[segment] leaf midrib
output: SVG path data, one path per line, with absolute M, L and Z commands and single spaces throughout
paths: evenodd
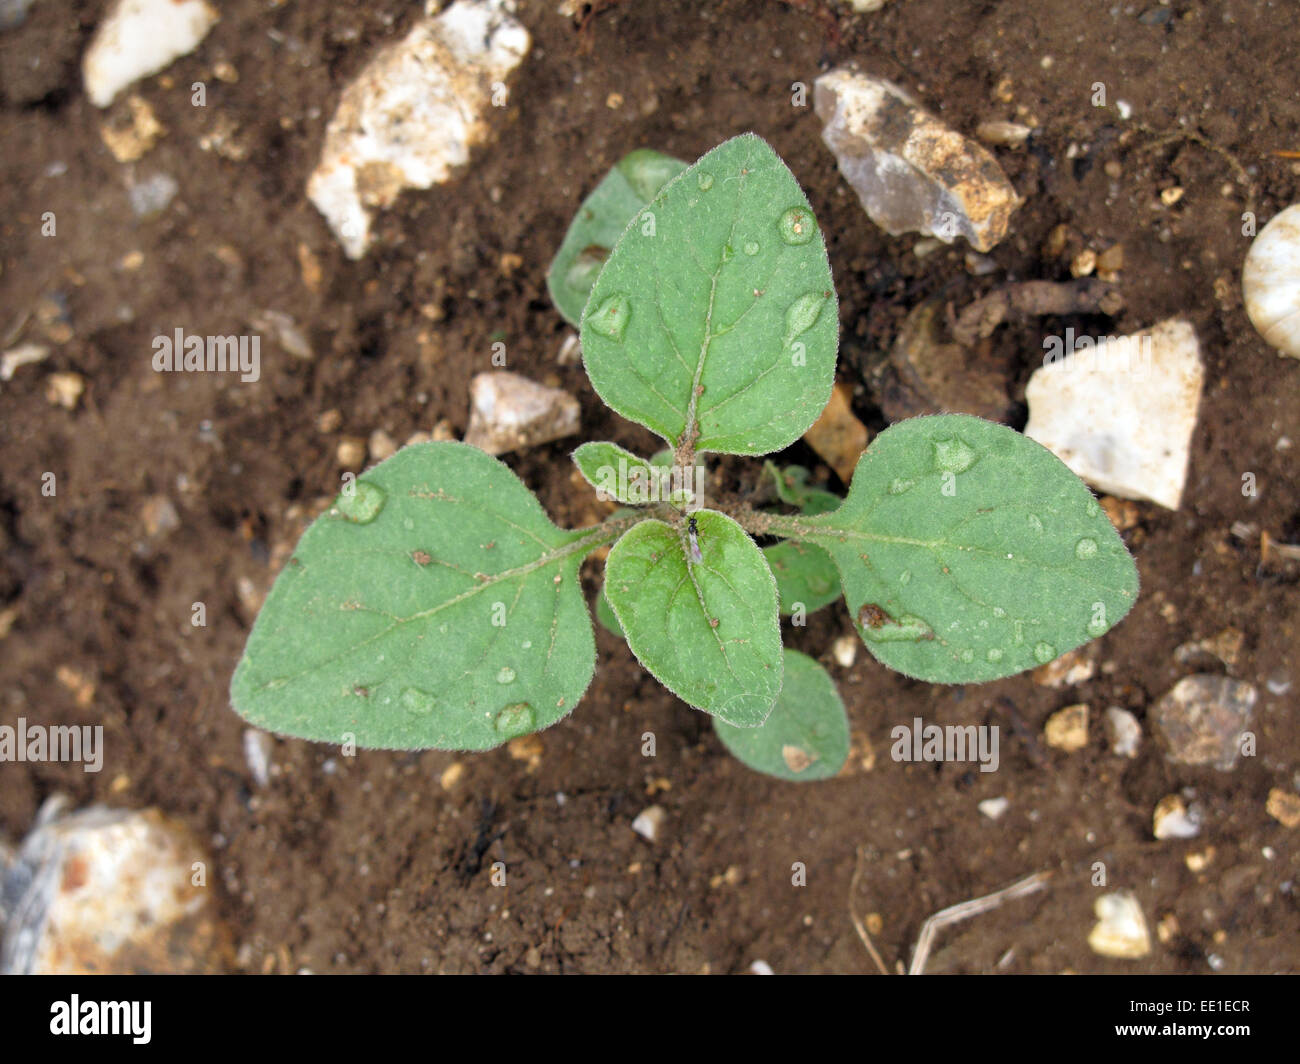
M 338 661 L 390 635 L 402 625 L 424 620 L 481 592 L 504 582 L 522 577 L 579 552 L 587 552 L 604 542 L 615 538 L 630 525 L 640 521 L 639 516 L 614 524 L 603 526 L 580 538 L 571 540 L 543 554 L 533 561 L 496 574 L 485 574 L 486 578 L 448 600 L 406 617 L 395 617 L 390 625 L 345 649 L 330 658 L 316 662 L 296 672 L 270 678 L 253 686 L 255 691 L 265 691 L 273 685 L 280 686 L 317 670 L 323 665 Z

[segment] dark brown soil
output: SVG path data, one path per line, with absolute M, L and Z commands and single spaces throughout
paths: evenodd
M 520 5 L 535 48 L 514 79 L 510 107 L 492 113 L 496 139 L 452 185 L 402 197 L 362 263 L 347 262 L 303 191 L 339 93 L 379 45 L 403 33 L 417 12 L 408 0 L 334 5 L 233 0 L 197 52 L 136 87 L 169 132 L 138 164 L 116 163 L 81 87 L 77 63 L 105 4 L 41 0 L 21 28 L 0 34 L 0 343 L 50 342 L 52 356 L 0 386 L 0 609 L 17 609 L 4 640 L 1 722 L 103 723 L 109 755 L 98 776 L 71 765 L 0 765 L 0 830 L 20 837 L 49 793 L 176 813 L 212 843 L 221 905 L 251 970 L 739 972 L 761 958 L 779 972 L 874 971 L 849 915 L 879 914 L 876 943 L 889 964 L 907 959 L 926 915 L 1038 871 L 1054 872 L 1051 889 L 944 933 L 930 971 L 1298 971 L 1297 837 L 1264 812 L 1269 788 L 1294 789 L 1300 761 L 1297 583 L 1261 570 L 1258 538 L 1230 535 L 1237 520 L 1282 538 L 1300 539 L 1296 444 L 1300 439 L 1300 365 L 1270 352 L 1243 316 L 1239 287 L 1245 209 L 1265 220 L 1300 196 L 1297 163 L 1275 152 L 1300 150 L 1299 25 L 1280 4 L 1175 0 L 1167 6 L 894 0 L 870 17 L 820 2 L 601 3 L 570 20 L 549 0 Z M 704 716 L 672 698 L 602 629 L 596 681 L 572 717 L 543 734 L 538 766 L 509 755 L 361 753 L 278 740 L 272 784 L 253 788 L 226 689 L 253 611 L 313 505 L 338 489 L 338 439 L 385 428 L 399 441 L 445 417 L 464 431 L 469 381 L 504 337 L 512 369 L 557 381 L 581 397 L 585 435 L 643 449 L 654 441 L 600 406 L 580 367 L 557 364 L 564 325 L 546 297 L 544 271 L 579 200 L 625 151 L 649 145 L 689 159 L 746 129 L 768 137 L 802 182 L 828 236 L 843 325 L 841 377 L 858 385 L 917 301 L 938 295 L 960 308 L 1003 279 L 1068 278 L 1067 260 L 1041 252 L 1058 223 L 1098 250 L 1123 242 L 1125 309 L 1117 320 L 1022 321 L 996 333 L 997 359 L 1018 399 L 1048 330 L 1134 331 L 1179 313 L 1195 323 L 1206 365 L 1205 394 L 1182 511 L 1144 505 L 1130 538 L 1144 585 L 1133 614 L 1095 647 L 1102 669 L 1077 690 L 1052 691 L 1023 676 L 980 688 L 929 687 L 886 672 L 863 651 L 849 670 L 830 663 L 831 641 L 852 629 L 841 606 L 817 614 L 790 642 L 831 664 L 857 730 L 875 746 L 875 768 L 817 785 L 782 784 L 754 774 L 726 755 Z M 988 278 L 966 271 L 963 245 L 921 258 L 873 226 L 841 179 L 811 108 L 791 106 L 793 84 L 846 61 L 904 83 L 957 130 L 1027 114 L 1040 128 L 1027 149 L 997 152 L 1025 202 Z M 1246 635 L 1233 675 L 1258 684 L 1258 754 L 1228 774 L 1168 765 L 1149 732 L 1136 762 L 1110 755 L 1099 719 L 1111 703 L 1145 712 L 1184 673 L 1173 648 L 1233 625 Z M 161 333 L 239 333 L 268 308 L 293 316 L 316 351 L 303 362 L 266 343 L 259 384 L 151 372 L 151 337 Z M 1000 772 L 891 761 L 889 729 L 913 718 L 1004 726 Z M 1105 960 L 1089 950 L 1095 861 L 1169 931 L 1142 961 Z M 571 481 L 568 440 L 507 459 L 560 523 L 581 523 L 594 499 Z M 1056 708 L 1087 700 L 1095 723 L 1087 750 L 1041 755 L 1011 730 L 1006 698 L 1030 737 Z M 1150 815 L 1159 798 L 1192 786 L 1208 812 L 1205 833 L 1193 842 L 1153 841 Z M 162 171 L 180 182 L 179 196 L 158 218 L 136 220 L 126 184 Z M 72 413 L 45 400 L 45 376 L 55 371 L 83 374 L 87 392 Z M 150 537 L 143 505 L 154 494 L 172 499 L 181 527 Z M 669 813 L 661 841 L 647 844 L 629 824 L 653 800 Z M 1003 794 L 1011 804 L 999 822 L 979 815 L 976 802 Z M 874 396 L 858 387 L 858 415 L 882 427 Z M 303 281 L 302 246 L 323 270 L 315 292 Z M 189 85 L 208 82 L 208 107 L 191 107 Z M 509 887 L 491 886 L 488 868 L 506 861 Z M 449 792 L 439 780 L 456 759 L 465 773 Z M 658 757 L 640 756 L 644 731 L 658 735 Z M 70 668 L 95 686 L 82 706 Z M 56 212 L 57 237 L 40 235 L 44 211 Z M 318 431 L 319 415 L 341 411 L 337 430 Z M 1259 497 L 1242 497 L 1243 473 L 1256 474 Z M 235 66 L 237 83 L 214 78 L 219 60 Z M 791 886 L 793 862 L 807 865 L 807 887 Z M 197 601 L 207 604 L 207 628 L 189 624 Z M 57 475 L 57 497 L 41 495 L 43 472 Z M 1198 874 L 1184 857 L 1214 849 Z M 224 131 L 225 155 L 199 144 Z M 1158 194 L 1172 185 L 1186 191 L 1171 207 Z M 1113 105 L 1090 105 L 1099 80 Z

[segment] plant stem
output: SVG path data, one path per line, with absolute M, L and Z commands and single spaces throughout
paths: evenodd
M 783 515 L 757 511 L 747 504 L 734 508 L 727 508 L 723 511 L 733 517 L 745 530 L 753 535 L 766 535 L 792 539 L 805 538 L 814 529 L 801 523 L 798 515 Z

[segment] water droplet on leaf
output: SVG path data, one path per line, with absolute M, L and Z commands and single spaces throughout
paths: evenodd
M 1003 656 L 1003 649 L 996 647 L 991 647 L 986 653 L 987 660 L 991 663 L 996 663 L 1000 661 Z
M 1033 654 L 1036 660 L 1044 664 L 1054 660 L 1057 655 L 1055 647 L 1049 643 L 1040 641 L 1033 647 Z
M 495 731 L 504 739 L 513 738 L 531 732 L 535 727 L 535 714 L 532 706 L 527 703 L 516 703 L 505 707 L 499 712 L 495 720 Z
M 960 661 L 964 663 L 972 663 L 975 657 L 974 649 L 966 648 L 960 651 L 958 655 Z
M 788 346 L 795 338 L 813 327 L 820 315 L 825 299 L 820 293 L 808 292 L 797 298 L 785 312 L 786 332 L 783 346 Z
M 624 295 L 620 293 L 608 296 L 599 307 L 588 316 L 587 323 L 594 332 L 613 340 L 621 342 L 626 330 L 631 309 L 629 299 Z
M 713 186 L 714 180 L 713 175 L 705 171 L 698 172 L 698 185 L 701 190 L 707 191 Z
M 516 678 L 516 673 L 514 669 L 508 666 L 503 666 L 499 671 L 497 675 L 497 682 L 501 684 L 509 684 L 514 682 Z
M 811 241 L 816 231 L 815 223 L 811 213 L 806 207 L 792 207 L 784 212 L 779 219 L 778 226 L 782 240 L 789 245 L 804 245 Z
M 1098 545 L 1096 541 L 1090 538 L 1082 538 L 1077 543 L 1075 549 L 1076 557 L 1081 560 L 1086 560 L 1095 556 L 1098 551 Z
M 760 248 L 758 243 L 754 241 L 748 241 L 743 246 L 744 253 L 749 256 L 754 256 L 758 254 Z
M 376 485 L 365 481 L 357 481 L 353 487 L 353 492 L 340 494 L 335 504 L 335 508 L 342 517 L 354 523 L 365 524 L 374 520 L 382 509 L 386 500 L 386 493 Z
M 417 688 L 405 688 L 400 697 L 400 703 L 407 712 L 417 715 L 427 715 L 433 712 L 436 704 L 433 696 Z
M 957 437 L 934 441 L 934 465 L 941 472 L 962 473 L 974 465 L 978 457 L 974 449 L 964 441 Z

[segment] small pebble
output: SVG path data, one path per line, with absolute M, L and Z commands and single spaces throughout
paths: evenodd
M 990 819 L 996 821 L 1004 814 L 1009 807 L 1009 801 L 1005 796 L 979 801 L 978 806 L 979 812 Z
M 1030 127 L 1016 122 L 996 120 L 980 122 L 976 129 L 976 136 L 986 143 L 998 146 L 1017 148 L 1022 146 L 1032 131 Z
M 509 371 L 479 373 L 472 379 L 469 422 L 464 441 L 495 456 L 573 435 L 579 428 L 580 410 L 577 400 L 566 391 L 544 385 Z
M 1181 796 L 1174 794 L 1162 798 L 1156 805 L 1153 816 L 1153 835 L 1157 840 L 1176 839 L 1187 839 L 1195 837 L 1200 833 L 1203 817 L 1200 808 L 1195 804 L 1189 809 L 1185 804 Z
M 1094 912 L 1099 919 L 1088 937 L 1088 944 L 1093 951 L 1103 956 L 1125 959 L 1139 959 L 1148 955 L 1151 948 L 1149 931 L 1139 903 L 1130 892 L 1120 891 L 1100 896 L 1094 904 Z
M 1267 813 L 1284 826 L 1292 829 L 1300 827 L 1300 795 L 1274 787 L 1269 791 L 1266 807 Z
M 51 373 L 46 379 L 45 393 L 47 401 L 70 411 L 75 409 L 85 389 L 85 380 L 79 373 Z
M 1077 685 L 1092 678 L 1096 670 L 1096 663 L 1088 655 L 1086 648 L 1077 648 L 1032 671 L 1031 676 L 1035 684 L 1055 689 Z
M 507 748 L 510 757 L 517 761 L 526 762 L 529 771 L 535 770 L 541 763 L 544 750 L 542 739 L 539 735 L 533 733 L 515 738 L 508 743 Z
M 245 728 L 243 735 L 243 746 L 246 762 L 255 785 L 260 788 L 266 787 L 270 780 L 272 762 L 273 740 L 269 734 L 257 728 Z
M 1221 771 L 1232 770 L 1240 756 L 1243 733 L 1249 729 L 1257 693 L 1253 685 L 1216 675 L 1200 674 L 1183 678 L 1154 705 L 1151 715 L 1157 729 L 1166 744 L 1168 760 L 1194 766 L 1212 765 Z
M 655 842 L 658 838 L 667 815 L 665 810 L 660 806 L 656 804 L 645 809 L 634 819 L 631 826 L 634 831 L 650 842 Z
M 5 351 L 0 357 L 0 381 L 8 381 L 12 379 L 17 369 L 23 365 L 39 363 L 45 360 L 50 352 L 50 348 L 44 345 L 32 343 L 26 343 Z
M 166 495 L 154 495 L 147 498 L 141 508 L 141 519 L 146 533 L 150 538 L 169 533 L 180 526 L 180 520 L 174 505 Z
M 364 464 L 366 456 L 366 441 L 353 437 L 346 437 L 338 443 L 336 452 L 338 465 L 343 468 L 353 470 L 357 469 Z
M 832 645 L 832 655 L 837 664 L 846 669 L 852 667 L 856 659 L 860 639 L 855 635 L 844 635 L 837 638 Z
M 1142 735 L 1141 726 L 1135 715 L 1122 707 L 1110 706 L 1106 711 L 1106 723 L 1112 754 L 1132 759 L 1137 757 Z
M 1088 742 L 1088 728 L 1089 708 L 1086 702 L 1064 707 L 1049 717 L 1044 728 L 1044 737 L 1048 745 L 1066 752 L 1074 752 L 1085 747 Z
M 383 461 L 396 453 L 397 446 L 391 435 L 382 429 L 376 429 L 371 433 L 368 443 L 368 449 L 371 460 L 375 462 Z

